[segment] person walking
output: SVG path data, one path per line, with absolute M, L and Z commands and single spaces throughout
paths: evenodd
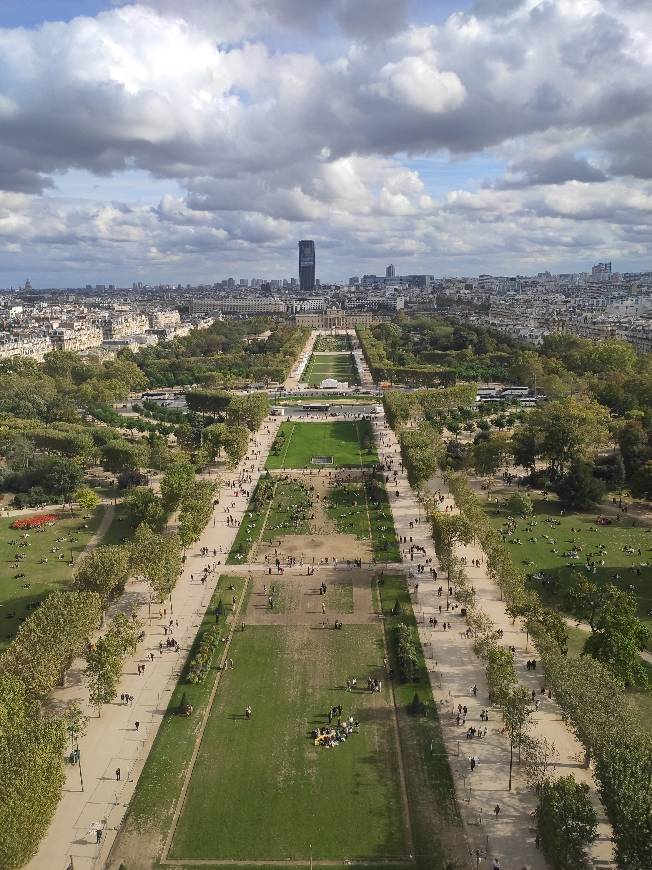
M 134 724 L 136 732 L 140 731 L 139 730 L 139 727 L 140 723 L 137 719 Z
M 494 809 L 494 813 L 496 818 L 497 819 L 501 811 L 500 805 L 498 804 L 497 803 Z
M 121 781 L 121 769 L 118 767 L 115 772 L 116 776 L 116 781 L 119 782 Z

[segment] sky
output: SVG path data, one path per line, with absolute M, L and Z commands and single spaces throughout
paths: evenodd
M 288 277 L 297 274 L 297 241 L 315 239 L 318 275 L 323 282 L 383 271 L 392 262 L 399 274 L 426 272 L 435 276 L 585 271 L 596 261 L 611 260 L 618 271 L 652 270 L 652 4 L 647 0 L 131 0 L 3 0 L 0 4 L 0 286 L 78 287 L 86 284 L 211 283 L 226 277 Z

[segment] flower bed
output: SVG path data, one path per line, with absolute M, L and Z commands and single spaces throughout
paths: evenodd
M 22 519 L 18 519 L 11 523 L 10 528 L 15 529 L 26 529 L 37 528 L 44 525 L 53 523 L 58 520 L 58 516 L 54 514 L 43 514 Z

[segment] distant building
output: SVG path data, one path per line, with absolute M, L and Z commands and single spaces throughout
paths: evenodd
M 385 277 L 391 279 L 395 278 L 396 274 L 396 272 L 394 264 L 389 264 L 386 268 L 385 273 Z
M 253 315 L 272 314 L 276 313 L 283 314 L 287 312 L 287 305 L 285 301 L 269 296 L 249 296 L 242 298 L 229 298 L 220 300 L 201 298 L 193 298 L 190 303 L 190 312 L 191 316 L 219 313 L 226 315 L 239 315 L 244 316 Z M 267 289 L 269 293 L 269 284 Z
M 306 327 L 316 329 L 352 329 L 358 326 L 369 326 L 372 322 L 372 312 L 348 312 L 345 310 L 332 308 L 322 312 L 304 313 L 296 313 L 296 322 L 298 327 Z
M 315 288 L 315 245 L 313 240 L 301 240 L 299 243 L 299 276 L 300 290 L 301 294 L 309 294 L 313 292 Z

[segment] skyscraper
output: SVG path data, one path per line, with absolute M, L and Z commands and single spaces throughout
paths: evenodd
M 303 294 L 313 293 L 315 286 L 315 245 L 313 240 L 301 240 L 299 243 L 299 269 L 300 291 Z
M 386 278 L 395 278 L 396 273 L 395 271 L 395 267 L 392 263 L 386 267 Z

